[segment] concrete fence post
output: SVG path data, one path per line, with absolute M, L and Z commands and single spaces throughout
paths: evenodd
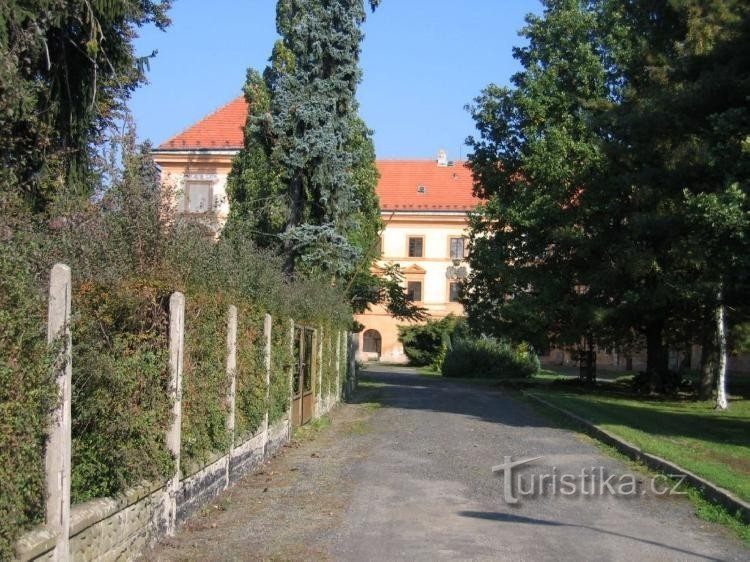
M 235 442 L 235 419 L 236 397 L 236 372 L 237 350 L 237 333 L 238 311 L 236 306 L 230 304 L 228 312 L 227 337 L 227 348 L 226 371 L 228 381 L 227 408 L 228 411 L 226 425 L 229 438 L 229 444 L 226 461 L 225 476 L 225 490 L 229 485 L 231 459 Z
M 317 367 L 318 367 L 316 376 L 317 380 L 316 387 L 317 391 L 316 404 L 316 417 L 320 417 L 321 414 L 324 407 L 322 382 L 323 368 L 323 359 L 324 333 L 324 329 L 322 325 L 319 329 L 317 341 Z
M 295 367 L 298 366 L 298 362 L 299 358 L 294 356 L 294 347 L 295 323 L 293 319 L 289 319 L 289 341 L 290 355 L 292 358 L 292 363 L 290 367 L 288 376 L 289 408 L 288 413 L 290 432 L 293 424 L 293 413 L 292 411 L 294 399 L 294 385 Z
M 348 346 L 349 350 L 348 357 L 348 366 L 349 376 L 351 379 L 352 391 L 356 388 L 358 383 L 357 379 L 356 360 L 359 344 L 359 338 L 358 333 L 352 332 L 348 332 Z
M 270 390 L 271 380 L 272 358 L 272 318 L 270 314 L 266 313 L 264 317 L 263 331 L 264 341 L 264 356 L 265 378 L 265 410 L 263 424 L 263 441 L 264 451 L 268 438 L 268 432 L 270 420 Z
M 69 537 L 70 533 L 71 445 L 71 398 L 72 376 L 72 341 L 70 329 L 71 301 L 71 270 L 67 265 L 57 264 L 51 269 L 48 310 L 48 325 L 47 338 L 49 343 L 55 343 L 60 346 L 54 368 L 58 391 L 59 403 L 52 417 L 52 426 L 45 454 L 46 481 L 47 485 L 46 524 L 57 535 L 53 559 L 59 561 L 66 561 L 70 559 Z
M 172 424 L 167 434 L 167 446 L 173 456 L 175 463 L 174 473 L 167 484 L 168 508 L 167 535 L 174 535 L 177 516 L 177 496 L 180 485 L 181 418 L 181 400 L 184 345 L 184 322 L 185 300 L 184 295 L 178 291 L 171 295 L 169 303 L 170 316 L 169 333 L 169 364 L 171 377 L 169 388 L 169 394 L 173 403 L 172 414 Z
M 336 346 L 335 357 L 336 361 L 335 368 L 335 382 L 336 402 L 338 403 L 341 398 L 340 376 L 341 364 L 341 332 L 336 330 Z

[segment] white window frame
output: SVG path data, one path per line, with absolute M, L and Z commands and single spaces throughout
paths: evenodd
M 199 214 L 210 213 L 214 211 L 214 181 L 208 179 L 186 178 L 183 184 L 183 212 L 189 214 Z M 204 210 L 199 211 L 191 210 L 190 205 L 190 192 L 192 186 L 203 185 L 208 186 L 208 207 Z

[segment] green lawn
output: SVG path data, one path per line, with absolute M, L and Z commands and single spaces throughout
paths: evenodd
M 583 394 L 535 389 L 533 393 L 588 420 L 598 426 L 620 436 L 645 451 L 667 459 L 731 491 L 744 500 L 750 500 L 750 399 L 734 399 L 728 411 L 715 410 L 712 402 L 661 401 L 644 399 L 640 400 L 593 394 Z

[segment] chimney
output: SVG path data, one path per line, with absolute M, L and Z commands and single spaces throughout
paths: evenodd
M 446 167 L 448 164 L 447 154 L 445 150 L 443 149 L 438 150 L 437 165 L 439 167 Z

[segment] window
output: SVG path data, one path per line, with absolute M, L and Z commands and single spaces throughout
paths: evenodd
M 459 302 L 460 297 L 462 289 L 462 282 L 449 282 L 449 302 Z
M 423 257 L 424 247 L 424 237 L 408 237 L 408 257 Z
M 450 249 L 450 259 L 454 260 L 459 259 L 459 260 L 464 259 L 466 255 L 465 250 L 465 239 L 460 237 L 452 237 L 449 239 Z
M 420 302 L 422 301 L 422 281 L 407 281 L 407 299 L 411 301 Z
M 203 213 L 212 211 L 212 187 L 210 182 L 202 182 L 190 181 L 185 183 L 185 211 L 191 213 Z

